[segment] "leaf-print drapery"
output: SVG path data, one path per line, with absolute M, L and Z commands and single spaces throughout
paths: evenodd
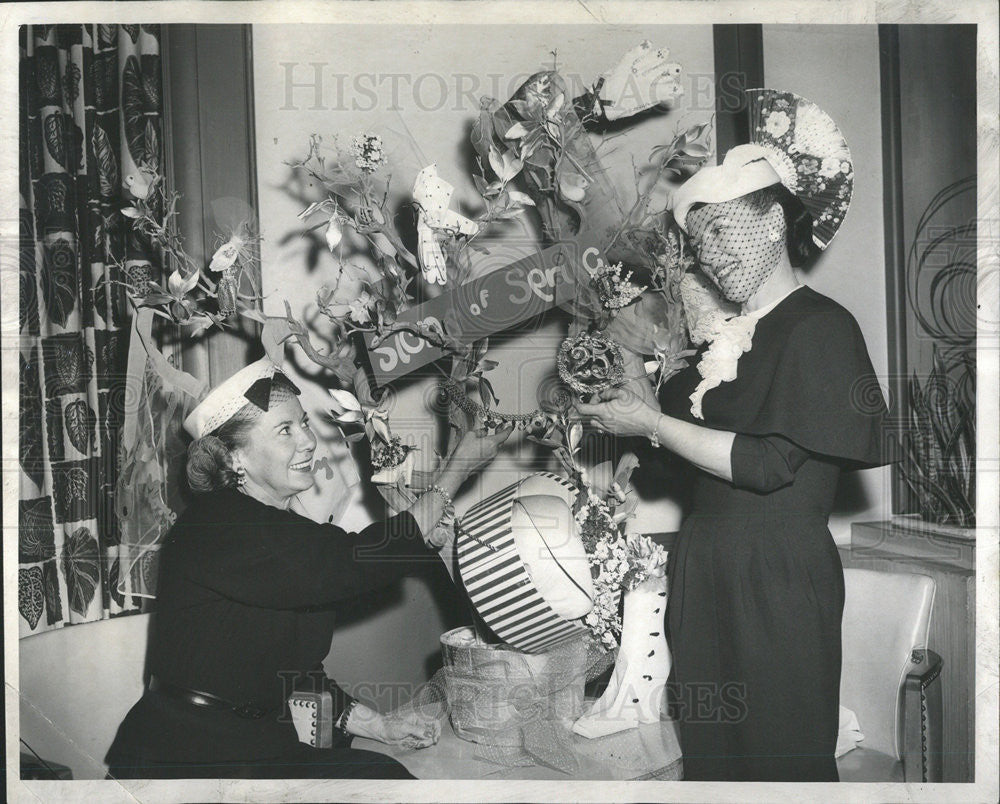
M 128 401 L 125 397 L 128 327 L 122 284 L 149 272 L 148 246 L 119 212 L 142 166 L 161 169 L 161 79 L 158 25 L 40 25 L 22 27 L 20 34 L 20 394 L 19 601 L 21 636 L 138 610 L 138 602 L 120 578 L 120 540 L 114 505 L 120 432 Z

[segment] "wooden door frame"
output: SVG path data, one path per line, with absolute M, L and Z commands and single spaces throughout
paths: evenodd
M 739 25 L 713 25 L 716 113 L 716 146 L 717 162 L 721 162 L 727 152 L 733 147 L 750 141 L 750 126 L 749 115 L 744 93 L 747 88 L 764 87 L 763 37 L 762 24 L 743 24 Z

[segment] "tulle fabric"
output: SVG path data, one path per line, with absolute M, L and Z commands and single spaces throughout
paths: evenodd
M 497 661 L 466 662 L 460 659 L 443 667 L 409 701 L 388 715 L 406 716 L 413 714 L 423 719 L 444 721 L 449 717 L 457 734 L 475 743 L 475 757 L 496 764 L 501 774 L 503 768 L 543 765 L 571 774 L 580 770 L 580 744 L 590 742 L 571 734 L 572 722 L 583 713 L 583 685 L 597 678 L 613 665 L 615 656 L 587 638 L 581 637 L 561 643 L 541 654 L 526 654 L 504 645 L 492 646 L 498 650 Z M 608 745 L 602 740 L 602 752 Z
M 121 534 L 119 593 L 152 599 L 156 594 L 157 562 L 158 547 L 185 506 L 181 490 L 185 468 L 187 442 L 181 422 L 206 392 L 205 383 L 174 367 L 156 347 L 152 337 L 152 312 L 141 309 L 134 318 L 125 397 L 126 408 L 120 450 L 119 473 L 115 491 L 115 506 Z

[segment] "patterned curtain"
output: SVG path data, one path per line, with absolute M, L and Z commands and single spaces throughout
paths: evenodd
M 128 402 L 125 396 L 129 328 L 122 282 L 138 282 L 159 259 L 119 212 L 143 166 L 161 170 L 161 77 L 158 25 L 45 25 L 20 28 L 20 387 L 19 602 L 21 636 L 137 611 L 140 601 L 120 585 L 120 537 L 114 504 L 121 426 Z

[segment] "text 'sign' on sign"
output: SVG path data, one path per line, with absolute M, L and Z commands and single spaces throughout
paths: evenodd
M 434 320 L 448 333 L 467 344 L 515 326 L 573 298 L 578 292 L 577 281 L 603 264 L 603 255 L 595 245 L 568 241 L 554 245 L 438 296 L 401 314 L 396 322 L 411 323 Z M 418 335 L 407 331 L 395 333 L 374 346 L 375 335 L 367 332 L 365 341 L 373 377 L 378 385 L 383 385 L 441 358 L 445 352 Z

